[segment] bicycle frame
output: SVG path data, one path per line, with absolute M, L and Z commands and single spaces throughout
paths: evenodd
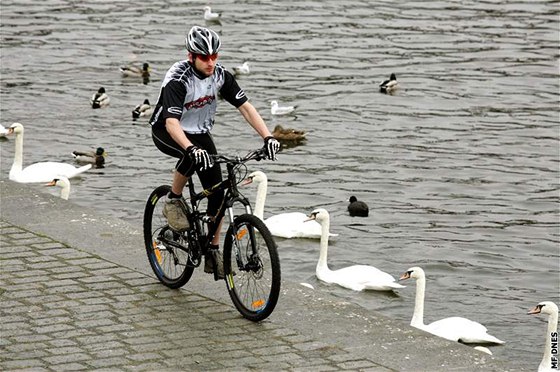
M 210 243 L 216 234 L 221 222 L 227 210 L 230 223 L 233 223 L 234 218 L 233 205 L 238 202 L 244 206 L 247 214 L 253 214 L 249 200 L 240 194 L 237 188 L 237 180 L 235 174 L 235 165 L 227 162 L 227 179 L 215 185 L 201 191 L 197 193 L 191 179 L 188 183 L 191 207 L 193 211 L 190 222 L 196 232 L 196 238 L 200 245 L 203 254 L 207 252 Z M 225 191 L 224 200 L 217 213 L 213 218 L 210 216 L 201 216 L 198 207 L 199 202 L 206 198 L 219 191 Z M 203 228 L 196 224 L 200 221 L 208 223 L 208 228 L 206 236 L 202 235 Z

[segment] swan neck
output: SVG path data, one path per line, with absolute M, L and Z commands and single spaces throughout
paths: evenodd
M 425 289 L 426 281 L 424 277 L 416 279 L 416 289 L 415 304 L 413 316 L 410 324 L 415 327 L 420 328 L 424 327 L 424 323 L 423 318 L 424 311 Z
M 22 169 L 23 159 L 23 132 L 16 134 L 15 144 L 14 159 L 12 166 L 9 173 L 10 173 L 10 177 L 16 174 L 17 173 L 21 173 Z
M 262 220 L 264 219 L 264 207 L 266 199 L 267 189 L 267 180 L 265 179 L 258 183 L 254 212 L 253 213 L 253 214 Z
M 325 272 L 329 271 L 327 263 L 328 247 L 329 233 L 330 223 L 328 219 L 321 223 L 320 251 L 319 260 L 316 267 L 316 273 L 319 278 L 319 272 Z
M 545 337 L 545 346 L 544 351 L 543 358 L 539 366 L 539 370 L 548 370 L 551 366 L 551 360 L 552 356 L 551 354 L 552 340 L 553 336 L 556 340 L 555 342 L 558 342 L 557 323 L 558 325 L 558 313 L 554 313 L 549 315 L 548 319 L 548 323 L 547 330 Z
M 61 198 L 65 200 L 67 200 L 69 199 L 70 191 L 70 185 L 65 183 L 61 190 Z

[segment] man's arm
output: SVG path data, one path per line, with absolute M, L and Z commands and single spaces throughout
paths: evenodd
M 261 116 L 251 103 L 248 101 L 238 107 L 238 109 L 247 122 L 252 126 L 263 139 L 272 135 Z

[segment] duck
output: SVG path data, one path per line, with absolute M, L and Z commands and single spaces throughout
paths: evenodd
M 337 284 L 342 287 L 356 291 L 372 290 L 381 291 L 392 291 L 405 287 L 397 282 L 393 276 L 375 267 L 366 265 L 355 265 L 336 270 L 332 270 L 328 267 L 327 260 L 330 219 L 328 211 L 322 208 L 319 208 L 312 211 L 308 218 L 309 220 L 318 222 L 321 226 L 320 251 L 319 260 L 316 267 L 316 275 L 318 279 L 324 282 Z
M 108 106 L 110 102 L 110 99 L 106 92 L 105 88 L 104 87 L 100 87 L 98 91 L 99 92 L 94 93 L 90 101 L 92 108 L 95 109 L 102 108 Z
M 61 176 L 59 177 L 53 179 L 53 180 L 46 184 L 46 186 L 53 187 L 53 186 L 57 186 L 61 187 L 60 197 L 65 200 L 69 199 L 71 185 L 70 187 L 70 181 L 65 177 Z
M 295 111 L 295 106 L 279 106 L 278 102 L 276 100 L 272 100 L 271 103 L 271 114 L 274 115 L 286 115 L 291 113 Z
M 351 217 L 368 217 L 369 213 L 369 208 L 367 204 L 365 202 L 357 200 L 356 196 L 351 196 L 349 199 L 349 204 L 347 208 L 348 211 Z
M 213 12 L 212 11 L 210 6 L 205 6 L 204 9 L 204 20 L 208 22 L 220 23 L 221 16 L 219 13 Z
M 242 65 L 233 67 L 233 71 L 235 76 L 242 75 L 246 75 L 250 73 L 249 61 L 245 61 Z
M 272 134 L 276 140 L 281 141 L 286 141 L 291 142 L 289 141 L 300 142 L 306 140 L 306 135 L 305 131 L 293 129 L 294 128 L 285 128 L 279 124 L 274 127 Z
M 380 91 L 384 93 L 388 93 L 392 91 L 397 88 L 398 83 L 396 78 L 396 74 L 392 73 L 389 79 L 384 81 L 379 84 Z
M 439 320 L 426 325 L 423 320 L 424 310 L 424 302 L 426 282 L 426 278 L 424 270 L 419 267 L 411 267 L 405 273 L 401 275 L 400 280 L 404 280 L 412 278 L 416 280 L 416 294 L 414 311 L 410 325 L 416 328 L 430 333 L 437 336 L 451 341 L 460 342 L 467 344 L 504 344 L 505 342 L 487 333 L 487 328 L 481 324 L 463 317 L 450 317 Z
M 153 108 L 150 103 L 148 99 L 145 99 L 143 103 L 136 106 L 132 112 L 132 117 L 133 121 L 135 121 L 139 118 L 144 117 L 151 117 L 151 116 L 153 112 Z
M 90 164 L 95 165 L 96 168 L 104 168 L 106 153 L 103 147 L 99 147 L 94 151 L 73 151 L 72 154 L 76 162 L 84 164 Z
M 265 220 L 263 217 L 266 198 L 268 181 L 265 173 L 261 171 L 254 171 L 243 181 L 243 185 L 248 185 L 254 183 L 257 185 L 257 194 L 253 214 L 264 221 L 273 236 L 279 237 L 287 239 L 294 238 L 300 238 L 319 239 L 321 236 L 321 225 L 315 221 L 305 222 L 308 218 L 306 214 L 301 212 L 291 212 L 274 215 Z M 331 237 L 339 236 L 337 234 L 329 233 Z
M 141 68 L 137 65 L 131 64 L 125 66 L 121 66 L 119 69 L 123 77 L 139 78 L 143 78 L 145 79 L 150 77 L 151 68 L 148 62 L 144 62 Z
M 23 169 L 23 142 L 24 128 L 21 123 L 14 123 L 8 128 L 9 135 L 16 134 L 14 160 L 9 173 L 9 179 L 13 181 L 21 183 L 48 182 L 55 178 L 63 176 L 69 179 L 80 175 L 91 168 L 93 164 L 88 164 L 81 167 L 77 168 L 70 164 L 55 162 L 41 162 L 32 164 Z
M 558 369 L 553 369 L 551 361 L 552 355 L 551 356 L 552 345 L 551 334 L 558 334 L 558 314 L 559 308 L 554 302 L 548 301 L 543 301 L 528 311 L 528 314 L 548 314 L 548 323 L 547 330 L 545 334 L 545 344 L 543 357 L 538 367 L 538 372 L 547 372 L 558 371 Z

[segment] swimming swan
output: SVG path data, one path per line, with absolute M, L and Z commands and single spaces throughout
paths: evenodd
M 23 139 L 24 129 L 22 124 L 18 123 L 13 123 L 9 129 L 9 134 L 15 133 L 16 136 L 14 160 L 9 173 L 9 179 L 13 181 L 21 183 L 44 182 L 48 182 L 58 177 L 63 176 L 69 178 L 75 177 L 91 168 L 91 163 L 78 168 L 70 164 L 55 162 L 41 162 L 30 165 L 22 170 L 23 154 Z
M 399 278 L 402 280 L 412 278 L 416 279 L 416 294 L 414 312 L 410 325 L 414 327 L 452 341 L 467 343 L 496 344 L 504 344 L 504 342 L 487 333 L 487 328 L 480 323 L 461 317 L 451 317 L 442 319 L 425 325 L 423 320 L 426 279 L 424 271 L 419 267 L 411 267 Z
M 315 221 L 304 222 L 309 219 L 306 214 L 299 212 L 284 213 L 272 216 L 265 220 L 263 219 L 267 190 L 267 177 L 265 173 L 261 171 L 255 171 L 248 176 L 243 184 L 245 185 L 255 182 L 257 185 L 257 195 L 253 214 L 263 220 L 269 229 L 273 236 L 285 238 L 306 238 L 319 239 L 321 236 L 321 225 Z M 338 236 L 338 234 L 330 234 L 330 236 Z
M 329 213 L 324 209 L 320 208 L 313 211 L 309 216 L 309 220 L 315 220 L 321 224 L 322 232 L 320 243 L 320 253 L 319 260 L 316 267 L 316 275 L 319 280 L 329 283 L 335 283 L 343 287 L 358 291 L 367 290 L 387 291 L 405 287 L 398 283 L 391 275 L 380 270 L 372 266 L 362 265 L 355 265 L 337 270 L 330 270 L 327 264 L 328 238 L 330 224 L 329 219 Z
M 60 197 L 65 200 L 68 200 L 70 192 L 70 181 L 65 177 L 59 177 L 54 179 L 50 182 L 45 185 L 48 186 L 57 186 L 61 187 Z
M 552 354 L 551 356 L 552 344 L 551 335 L 555 332 L 557 336 L 558 317 L 558 313 L 559 309 L 555 303 L 549 301 L 540 302 L 540 303 L 528 312 L 528 314 L 548 314 L 548 324 L 547 331 L 545 335 L 545 345 L 543 358 L 538 368 L 538 372 L 542 372 L 553 371 L 551 362 Z

